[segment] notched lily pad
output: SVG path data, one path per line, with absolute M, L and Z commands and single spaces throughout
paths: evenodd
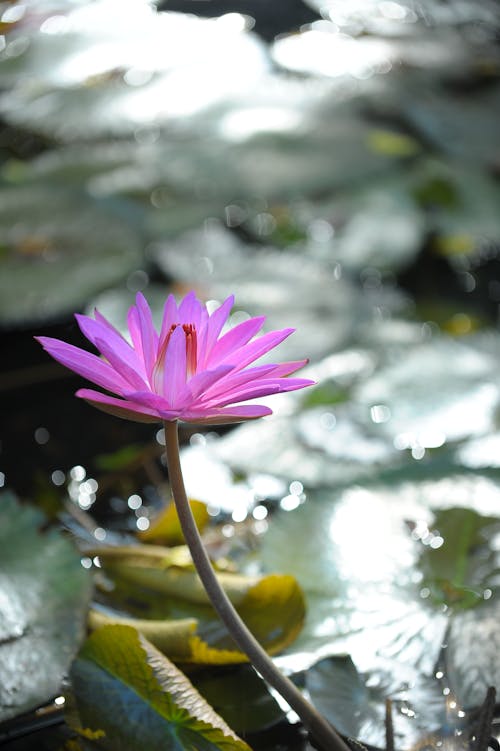
M 486 597 L 496 598 L 498 561 L 496 522 L 484 523 L 497 512 L 500 493 L 499 485 L 484 477 L 465 474 L 439 476 L 419 465 L 419 475 L 416 481 L 400 479 L 336 491 L 308 492 L 306 501 L 293 511 L 281 512 L 263 537 L 260 558 L 263 570 L 285 569 L 297 577 L 307 596 L 308 614 L 304 628 L 293 647 L 295 653 L 321 656 L 334 650 L 349 652 L 364 669 L 371 669 L 376 659 L 383 658 L 409 665 L 428 675 L 434 674 L 450 621 L 461 613 L 444 601 L 431 596 L 431 577 L 452 590 L 454 580 Z M 437 544 L 441 526 L 443 538 L 456 536 L 456 549 L 450 544 L 449 557 L 439 560 L 440 548 L 428 550 L 427 544 Z M 478 631 L 487 612 L 486 603 L 470 609 Z M 423 572 L 422 565 L 436 552 L 438 559 Z M 477 542 L 490 544 L 481 551 Z M 469 531 L 454 529 L 469 524 Z M 463 548 L 458 549 L 463 534 Z M 499 683 L 497 675 L 491 685 Z
M 54 530 L 43 530 L 47 519 L 33 507 L 19 505 L 10 494 L 0 496 L 0 721 L 12 718 L 48 700 L 59 691 L 63 677 L 83 637 L 86 613 L 90 591 L 90 578 L 88 572 L 82 568 L 79 555 L 70 542 Z
M 141 751 L 146 748 L 150 751 L 162 751 L 166 748 L 179 751 L 189 748 L 195 751 L 249 751 L 247 744 L 237 737 L 194 688 L 187 678 L 162 654 L 134 629 L 128 626 L 106 626 L 92 634 L 82 648 L 71 668 L 72 709 L 68 715 L 69 723 L 85 737 L 91 738 L 97 747 L 111 751 Z
M 306 676 L 306 685 L 313 702 L 326 718 L 336 726 L 341 733 L 378 748 L 386 748 L 385 727 L 386 699 L 391 699 L 395 747 L 400 750 L 413 747 L 426 736 L 440 727 L 445 715 L 445 702 L 436 682 L 424 678 L 411 669 L 401 666 L 395 671 L 389 664 L 367 672 L 360 672 L 350 657 L 345 654 L 323 659 L 308 670 Z

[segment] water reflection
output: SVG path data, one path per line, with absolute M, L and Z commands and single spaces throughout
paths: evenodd
M 412 676 L 396 711 L 417 723 L 412 729 L 398 723 L 404 749 L 433 728 L 445 730 L 428 741 L 432 746 L 445 745 L 453 738 L 461 738 L 468 709 L 482 703 L 487 686 L 500 682 L 500 668 L 497 661 L 498 629 L 493 625 L 500 606 L 487 576 L 494 574 L 500 541 L 498 522 L 484 538 L 481 556 L 471 547 L 467 565 L 468 587 L 478 594 L 463 610 L 458 601 L 437 601 L 435 587 L 424 562 L 428 550 L 431 556 L 444 554 L 444 561 L 453 559 L 456 536 L 445 528 L 458 512 L 452 507 L 475 508 L 484 514 L 497 514 L 500 491 L 497 482 L 467 476 L 353 488 L 335 493 L 309 493 L 307 504 L 275 519 L 263 541 L 262 558 L 265 569 L 285 568 L 298 578 L 308 595 L 309 613 L 305 629 L 290 656 L 281 658 L 288 667 L 309 666 L 319 657 L 342 652 L 349 653 L 366 679 L 365 692 L 385 675 L 393 681 L 391 690 L 378 697 L 377 712 L 382 711 L 385 696 L 400 697 L 395 683 L 406 673 Z M 332 721 L 343 722 L 332 707 L 341 700 L 335 693 L 340 677 L 333 672 L 318 691 L 325 697 L 323 707 Z M 373 743 L 383 729 L 383 721 L 372 716 L 367 705 L 359 714 L 364 723 L 365 741 Z M 353 717 L 353 703 L 342 707 L 341 717 Z M 449 509 L 435 521 L 438 508 Z
M 310 29 L 297 36 L 286 37 L 275 42 L 273 54 L 276 61 L 287 69 L 334 77 L 351 76 L 355 79 L 364 80 L 376 74 L 388 73 L 391 69 L 396 56 L 390 44 L 382 39 L 366 38 L 356 40 L 349 36 L 339 33 L 337 25 L 321 22 L 312 25 Z

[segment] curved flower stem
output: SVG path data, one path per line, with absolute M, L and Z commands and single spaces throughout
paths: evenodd
M 245 625 L 220 585 L 214 572 L 195 523 L 187 498 L 180 463 L 177 422 L 165 422 L 166 456 L 171 487 L 181 526 L 196 569 L 212 604 L 240 649 L 245 652 L 254 668 L 285 700 L 298 715 L 307 729 L 323 751 L 351 751 L 347 745 L 335 730 L 306 700 L 292 682 L 277 669 L 271 659 Z

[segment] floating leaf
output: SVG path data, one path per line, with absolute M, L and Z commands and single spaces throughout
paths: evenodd
M 0 245 L 8 249 L 0 260 L 0 322 L 19 324 L 55 316 L 84 306 L 89 297 L 108 286 L 124 280 L 142 261 L 140 238 L 137 228 L 129 223 L 128 208 L 117 200 L 114 204 L 97 201 L 82 192 L 45 186 L 6 188 L 0 191 Z
M 500 673 L 500 650 L 498 626 L 500 611 L 498 595 L 493 596 L 486 590 L 483 605 L 477 608 L 458 612 L 451 621 L 440 666 L 444 674 L 444 678 L 459 706 L 470 709 L 481 706 L 485 698 L 487 689 L 491 686 L 498 686 Z
M 355 738 L 362 743 L 381 748 L 385 747 L 385 725 L 386 699 L 391 699 L 395 745 L 396 749 L 408 749 L 440 727 L 445 717 L 445 702 L 437 683 L 423 678 L 411 669 L 399 665 L 394 671 L 394 666 L 384 665 L 365 674 L 359 672 L 350 657 L 341 655 L 324 659 L 312 666 L 306 673 L 306 686 L 316 707 L 342 734 Z
M 158 621 L 150 619 L 126 618 L 121 616 L 107 614 L 91 608 L 89 615 L 89 628 L 93 631 L 107 625 L 117 625 L 130 626 L 141 632 L 146 639 L 154 644 L 157 648 L 176 662 L 189 662 L 192 655 L 192 642 L 195 636 L 197 624 L 196 619 L 188 619 L 164 620 Z
M 147 530 L 138 533 L 139 539 L 147 543 L 157 543 L 174 546 L 184 544 L 185 541 L 176 509 L 175 504 L 172 502 L 161 512 L 157 516 L 152 518 L 150 525 Z M 204 529 L 209 520 L 209 516 L 206 504 L 200 501 L 190 499 L 189 504 L 197 526 L 200 531 Z
M 159 751 L 166 748 L 181 751 L 188 748 L 198 751 L 248 751 L 248 746 L 236 736 L 193 687 L 186 677 L 151 644 L 133 628 L 126 626 L 105 626 L 90 636 L 74 662 L 70 674 L 74 708 L 68 719 L 73 726 L 87 738 L 90 734 L 97 746 L 108 751 L 141 751 L 146 748 L 150 751 Z
M 454 441 L 486 432 L 493 427 L 499 396 L 498 386 L 490 380 L 495 368 L 494 358 L 485 352 L 481 352 L 472 347 L 445 337 L 439 337 L 430 342 L 415 346 L 399 361 L 382 368 L 369 380 L 354 390 L 353 399 L 369 407 L 382 404 L 388 411 L 389 419 L 379 426 L 381 431 L 390 437 L 400 449 L 408 448 L 416 450 L 442 446 L 447 441 Z
M 244 665 L 217 670 L 216 674 L 213 670 L 197 672 L 190 679 L 215 710 L 236 732 L 245 734 L 260 731 L 271 726 L 284 719 L 284 712 L 269 692 L 264 682 L 251 666 Z
M 199 665 L 231 665 L 246 662 L 247 658 L 245 654 L 234 648 L 225 649 L 211 646 L 196 633 L 198 625 L 197 619 L 179 618 L 172 620 L 160 620 L 129 618 L 120 615 L 106 614 L 92 609 L 89 616 L 89 627 L 93 630 L 98 629 L 104 626 L 117 625 L 133 627 L 173 661 L 180 663 L 193 663 Z
M 126 547 L 116 546 L 93 551 L 98 556 L 103 570 L 113 578 L 134 584 L 168 596 L 178 597 L 192 603 L 205 604 L 209 602 L 208 596 L 197 575 L 187 547 L 166 548 L 150 545 L 138 545 Z M 259 576 L 251 577 L 222 571 L 218 573 L 219 580 L 233 604 L 238 605 L 244 598 L 249 588 L 253 586 L 259 581 Z
M 394 448 L 392 441 L 379 426 L 369 425 L 369 418 L 361 421 L 351 405 L 334 405 L 329 407 L 309 409 L 297 416 L 274 417 L 272 421 L 243 425 L 230 433 L 212 447 L 216 456 L 228 463 L 233 470 L 248 473 L 268 473 L 289 481 L 297 480 L 308 488 L 342 486 L 351 482 L 364 480 L 377 475 L 381 469 L 397 466 L 404 460 L 404 456 Z
M 98 552 L 102 569 L 115 580 L 115 589 L 102 597 L 122 610 L 120 615 L 93 614 L 91 621 L 94 626 L 110 618 L 118 622 L 124 611 L 128 611 L 135 617 L 142 613 L 141 621 L 127 621 L 145 633 L 157 646 L 166 651 L 173 659 L 204 664 L 225 664 L 246 661 L 246 656 L 239 651 L 216 614 L 184 548 L 178 549 L 162 549 L 156 546 L 141 545 L 133 548 L 109 548 Z M 302 628 L 305 615 L 304 595 L 293 576 L 275 574 L 262 577 L 251 577 L 240 574 L 218 571 L 217 576 L 226 593 L 248 627 L 269 653 L 273 654 L 283 650 L 296 639 Z M 177 628 L 173 619 L 181 619 Z
M 90 577 L 80 564 L 80 556 L 68 540 L 63 538 L 56 530 L 43 530 L 46 520 L 40 512 L 32 507 L 19 505 L 10 494 L 0 496 L 0 720 L 8 719 L 47 701 L 60 690 L 61 681 L 83 636 L 87 605 L 90 592 Z
M 387 273 L 408 265 L 421 248 L 426 232 L 425 217 L 407 189 L 408 175 L 397 172 L 384 180 L 384 189 L 380 190 L 380 181 L 368 182 L 363 189 L 346 190 L 325 201 L 311 203 L 308 214 L 328 221 L 335 230 L 329 244 L 333 258 L 343 267 L 361 275 L 365 288 L 381 286 L 382 278 L 378 270 Z
M 497 514 L 500 489 L 497 483 L 484 477 L 462 474 L 443 476 L 419 465 L 417 480 L 404 480 L 404 471 L 391 482 L 352 487 L 344 490 L 307 492 L 307 501 L 292 511 L 280 512 L 262 539 L 260 558 L 264 570 L 285 569 L 295 576 L 305 591 L 308 603 L 308 615 L 304 628 L 293 647 L 294 652 L 300 654 L 321 656 L 337 651 L 349 652 L 361 670 L 373 669 L 376 659 L 396 660 L 428 675 L 434 673 L 452 614 L 451 608 L 443 610 L 443 603 L 434 601 L 419 566 L 421 543 L 416 531 L 431 543 L 432 535 L 426 537 L 435 513 L 446 515 L 446 509 L 472 509 L 486 517 Z M 484 571 L 478 564 L 482 592 L 498 569 L 497 543 L 491 540 L 493 563 L 486 554 Z M 473 611 L 479 629 L 484 608 L 478 605 Z
M 500 574 L 500 569 L 496 552 L 491 547 L 491 538 L 500 531 L 500 517 L 485 517 L 468 508 L 449 508 L 435 511 L 434 519 L 427 529 L 417 532 L 425 546 L 419 556 L 418 566 L 423 575 L 422 585 L 429 588 L 430 595 L 436 602 L 450 606 L 454 609 L 467 608 L 484 602 L 484 592 L 491 593 Z

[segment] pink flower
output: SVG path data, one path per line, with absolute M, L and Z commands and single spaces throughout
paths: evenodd
M 96 310 L 94 318 L 76 314 L 81 331 L 101 353 L 101 357 L 59 340 L 46 337 L 36 337 L 42 345 L 56 360 L 115 396 L 90 389 L 80 389 L 76 395 L 105 411 L 117 416 L 142 422 L 177 421 L 211 424 L 237 422 L 270 414 L 272 410 L 262 405 L 238 404 L 244 401 L 280 392 L 295 390 L 311 385 L 314 381 L 287 377 L 303 366 L 307 361 L 249 366 L 295 331 L 291 328 L 270 332 L 254 339 L 264 323 L 264 316 L 249 319 L 220 335 L 235 300 L 232 295 L 210 315 L 204 306 L 191 291 L 178 305 L 171 294 L 166 301 L 160 333 L 154 327 L 150 309 L 142 294 L 137 295 L 136 303 L 127 313 L 131 344 Z

